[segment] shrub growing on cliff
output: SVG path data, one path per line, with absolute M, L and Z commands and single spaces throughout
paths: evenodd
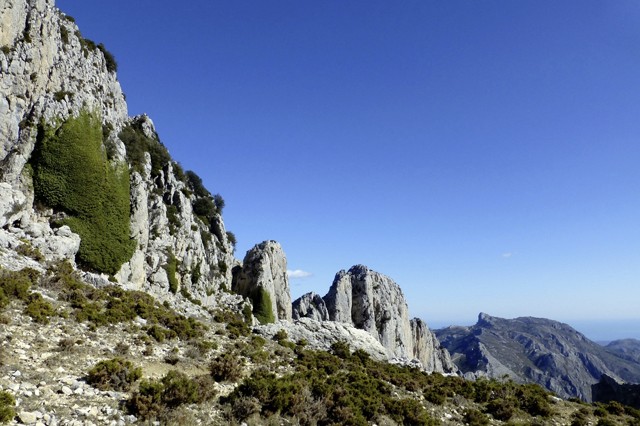
M 261 288 L 257 288 L 253 293 L 251 298 L 253 305 L 253 313 L 256 318 L 263 324 L 271 323 L 275 322 L 275 318 L 272 309 L 272 303 L 271 298 L 268 292 Z
M 177 260 L 173 254 L 173 253 L 169 252 L 167 256 L 167 263 L 164 268 L 167 274 L 167 276 L 171 293 L 176 294 L 178 290 L 179 285 L 176 273 L 177 273 Z
M 142 173 L 145 160 L 145 152 L 150 153 L 151 163 L 151 176 L 157 176 L 164 167 L 169 164 L 171 158 L 165 146 L 156 138 L 147 137 L 143 131 L 140 122 L 133 122 L 124 128 L 118 135 L 125 145 L 127 156 L 127 160 L 132 167 L 139 172 Z
M 105 59 L 106 67 L 109 72 L 116 72 L 118 67 L 116 60 L 112 53 L 107 50 L 105 46 L 101 43 L 100 42 L 97 46 L 97 47 L 103 54 Z
M 108 162 L 102 146 L 102 126 L 96 114 L 83 111 L 79 116 L 70 118 L 57 128 L 45 125 L 39 126 L 38 139 L 32 160 L 34 172 L 34 189 L 37 199 L 47 205 L 68 215 L 62 222 L 82 237 L 77 259 L 80 264 L 90 269 L 114 275 L 133 254 L 135 243 L 129 236 L 129 173 L 124 165 L 115 166 Z

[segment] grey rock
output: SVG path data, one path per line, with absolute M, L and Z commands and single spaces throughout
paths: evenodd
M 371 355 L 373 359 L 384 360 L 388 359 L 387 351 L 376 338 L 366 331 L 359 329 L 347 324 L 330 321 L 319 321 L 309 318 L 300 318 L 299 320 L 291 321 L 280 321 L 272 324 L 260 325 L 254 328 L 254 331 L 271 339 L 280 330 L 286 331 L 289 340 L 296 342 L 302 339 L 307 340 L 309 349 L 323 350 L 328 351 L 332 344 L 341 341 L 347 342 L 352 350 L 362 349 Z
M 441 345 L 437 338 L 424 321 L 418 318 L 410 320 L 413 343 L 413 358 L 420 360 L 425 370 L 430 371 L 434 371 L 448 373 L 454 373 L 456 370 L 455 364 L 451 360 L 449 352 Z
M 413 325 L 409 318 L 408 306 L 401 289 L 391 278 L 374 271 L 363 265 L 355 265 L 347 271 L 338 272 L 330 289 L 323 299 L 331 321 L 341 322 L 369 332 L 386 348 L 388 358 L 413 359 L 420 361 L 426 371 L 452 372 L 456 369 L 445 349 L 441 348 L 436 337 L 432 334 L 424 322 L 415 319 Z M 304 306 L 306 310 L 298 309 L 297 315 L 302 316 L 305 311 L 308 316 L 317 315 L 317 310 L 311 307 L 307 308 L 312 297 L 308 296 L 303 300 L 297 301 L 297 306 Z M 322 306 L 318 301 L 317 306 Z
M 252 299 L 258 290 L 265 290 L 270 296 L 274 318 L 287 321 L 292 320 L 292 305 L 288 280 L 286 256 L 280 244 L 274 241 L 266 241 L 256 245 L 246 253 L 243 263 L 242 268 L 237 268 L 233 278 L 233 290 L 237 293 Z
M 18 412 L 18 416 L 21 422 L 25 424 L 31 424 L 35 423 L 38 419 L 36 413 L 32 412 L 24 411 Z
M 292 307 L 292 317 L 295 321 L 301 318 L 309 318 L 318 321 L 326 321 L 330 320 L 329 313 L 322 297 L 315 293 L 311 292 L 302 296 L 294 301 Z

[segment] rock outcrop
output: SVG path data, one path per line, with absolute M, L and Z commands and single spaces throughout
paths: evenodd
M 484 376 L 499 378 L 506 374 L 518 382 L 532 382 L 537 383 L 562 397 L 577 397 L 587 401 L 592 401 L 591 386 L 599 381 L 603 374 L 631 382 L 640 382 L 640 364 L 622 358 L 608 351 L 566 324 L 546 319 L 526 317 L 511 319 L 503 319 L 480 313 L 477 324 L 470 327 L 450 327 L 436 331 L 437 336 L 444 347 L 448 350 L 459 369 L 469 378 Z
M 150 119 L 145 116 L 129 118 L 125 99 L 116 77 L 116 66 L 112 56 L 103 46 L 84 38 L 73 20 L 55 8 L 53 0 L 12 0 L 0 6 L 0 181 L 0 249 L 12 250 L 27 242 L 47 260 L 75 260 L 81 243 L 79 235 L 66 226 L 55 229 L 50 226 L 51 221 L 63 213 L 41 205 L 34 209 L 35 194 L 30 161 L 43 125 L 55 127 L 89 110 L 101 120 L 103 132 L 102 150 L 108 154 L 110 163 L 117 165 L 128 163 L 130 175 L 130 238 L 136 241 L 133 254 L 111 278 L 127 287 L 145 290 L 163 298 L 177 292 L 208 305 L 217 305 L 222 284 L 231 283 L 231 269 L 239 263 L 233 256 L 234 247 L 225 229 L 220 212 L 208 191 L 194 191 L 191 182 L 171 159 L 161 143 Z M 123 129 L 129 129 L 148 142 L 149 147 L 134 147 L 147 150 L 136 165 L 122 137 Z M 208 199 L 213 209 L 204 219 L 196 214 L 193 207 L 200 199 Z M 159 162 L 149 154 L 150 149 L 165 155 Z M 223 295 L 232 304 L 239 303 L 239 296 Z M 90 281 L 107 281 L 107 275 L 95 275 Z
M 252 299 L 254 306 L 254 312 L 256 312 L 256 305 L 261 294 L 266 293 L 270 302 L 272 317 L 276 320 L 292 321 L 292 305 L 288 280 L 286 256 L 280 244 L 274 241 L 266 241 L 256 245 L 246 253 L 242 267 L 237 267 L 234 272 L 232 288 L 234 292 Z
M 389 360 L 387 350 L 380 343 L 377 339 L 367 332 L 342 323 L 330 321 L 319 321 L 309 318 L 301 318 L 293 322 L 285 321 L 281 321 L 273 324 L 261 325 L 253 330 L 271 339 L 279 330 L 283 330 L 287 333 L 289 341 L 296 342 L 303 340 L 307 340 L 309 349 L 322 350 L 328 351 L 332 344 L 340 341 L 347 342 L 352 350 L 363 350 L 377 360 Z
M 292 317 L 295 321 L 301 318 L 309 318 L 318 321 L 330 321 L 329 314 L 323 298 L 314 292 L 310 292 L 302 296 L 294 301 L 292 307 Z
M 410 321 L 407 303 L 400 288 L 393 280 L 362 265 L 357 265 L 346 271 L 338 272 L 328 293 L 322 298 L 310 292 L 294 302 L 293 318 L 309 318 L 339 322 L 367 331 L 379 341 L 386 350 L 388 358 L 418 359 L 427 371 L 450 372 L 456 370 L 448 355 L 447 351 L 441 348 L 437 340 L 422 320 Z

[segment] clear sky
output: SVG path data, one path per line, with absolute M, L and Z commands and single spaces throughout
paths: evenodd
M 225 224 L 238 237 L 237 257 L 262 240 L 275 239 L 283 245 L 291 269 L 307 272 L 308 276 L 291 280 L 293 298 L 312 290 L 324 296 L 337 272 L 359 262 L 393 278 L 403 289 L 413 316 L 420 316 L 433 326 L 474 324 L 479 311 L 502 317 L 539 316 L 581 325 L 578 329 L 594 339 L 640 336 L 640 2 L 633 0 L 377 1 L 268 1 L 58 0 L 56 5 L 75 18 L 85 36 L 106 45 L 119 62 L 119 77 L 132 114 L 147 113 L 154 121 L 163 142 L 184 168 L 196 171 L 213 193 L 221 193 L 226 201 Z

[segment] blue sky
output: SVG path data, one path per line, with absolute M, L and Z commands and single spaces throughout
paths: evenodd
M 403 288 L 412 313 L 434 326 L 475 323 L 479 311 L 502 317 L 539 316 L 582 325 L 578 328 L 592 338 L 640 337 L 640 4 L 636 1 L 402 1 L 196 1 L 192 2 L 132 1 L 57 0 L 57 6 L 75 18 L 85 36 L 105 44 L 119 62 L 119 75 L 132 115 L 146 112 L 154 121 L 164 144 L 185 169 L 196 170 L 210 190 L 226 199 L 225 224 L 238 237 L 238 258 L 254 244 L 269 238 L 281 242 L 287 254 L 290 269 L 309 272 L 309 277 L 291 280 L 294 298 L 310 290 L 324 295 L 337 271 L 361 263 L 393 278 Z M 621 335 L 584 324 L 610 321 L 629 325 Z

